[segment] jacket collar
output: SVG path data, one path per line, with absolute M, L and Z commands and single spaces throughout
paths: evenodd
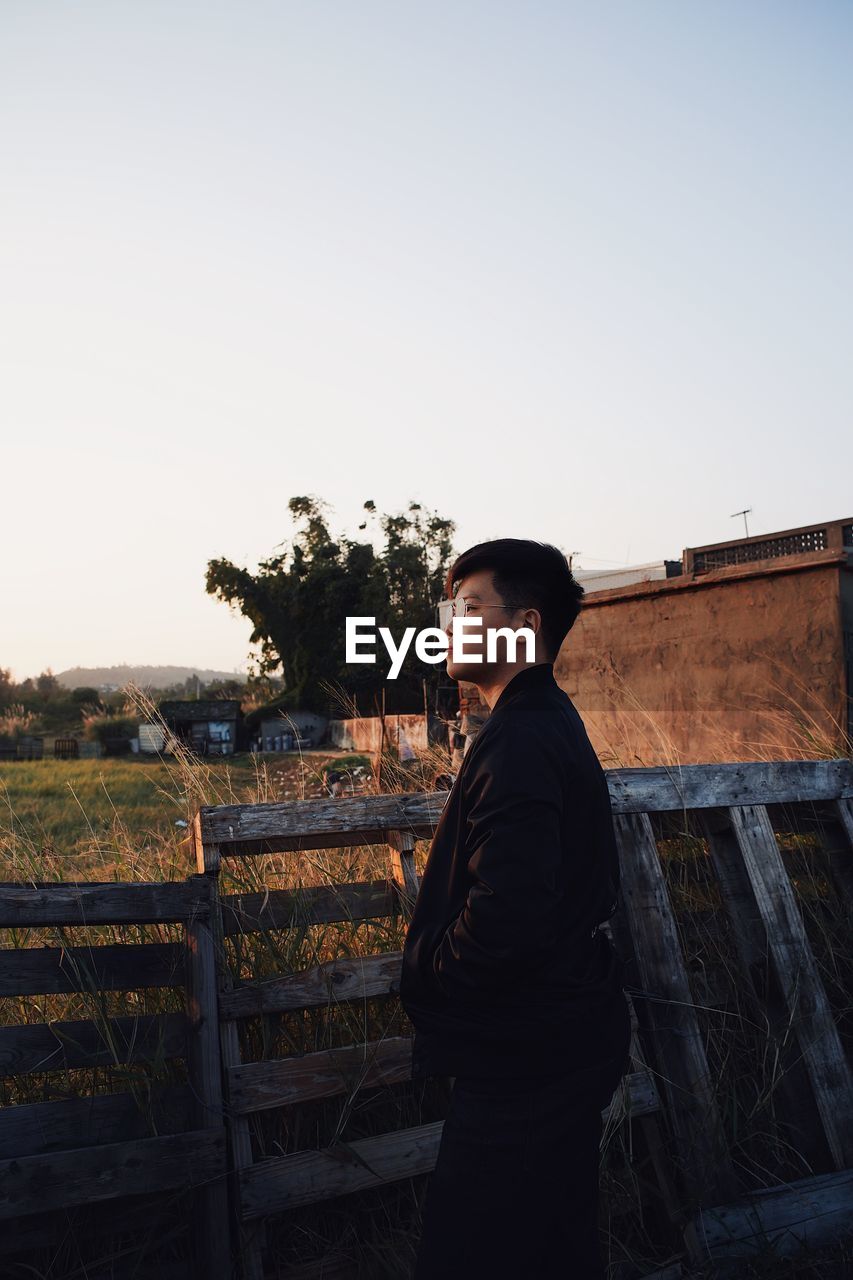
M 524 668 L 517 672 L 502 690 L 492 709 L 492 715 L 509 700 L 524 692 L 549 686 L 556 686 L 552 662 L 545 662 Z

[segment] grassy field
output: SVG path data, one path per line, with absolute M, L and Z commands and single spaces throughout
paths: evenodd
M 323 778 L 327 765 L 343 768 L 370 764 L 365 756 L 320 751 L 258 756 L 242 755 L 230 761 L 190 763 L 176 759 L 138 758 L 4 763 L 0 767 L 0 880 L 75 879 L 171 879 L 193 873 L 184 827 L 200 804 L 263 802 L 309 798 L 326 794 Z

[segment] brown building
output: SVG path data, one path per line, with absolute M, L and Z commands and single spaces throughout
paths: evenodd
M 555 676 L 580 710 L 597 753 L 606 766 L 651 765 L 729 760 L 774 759 L 848 754 L 853 728 L 853 517 L 844 520 L 684 550 L 681 574 L 587 593 L 580 615 L 555 662 Z

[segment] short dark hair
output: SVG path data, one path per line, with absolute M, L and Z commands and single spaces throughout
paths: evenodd
M 452 597 L 457 583 L 470 574 L 483 570 L 491 570 L 495 589 L 505 603 L 518 603 L 538 609 L 542 621 L 541 634 L 552 659 L 556 657 L 565 638 L 579 614 L 585 589 L 574 577 L 564 554 L 554 545 L 526 539 L 504 538 L 477 544 L 458 556 L 448 571 L 445 583 L 445 591 L 448 598 Z

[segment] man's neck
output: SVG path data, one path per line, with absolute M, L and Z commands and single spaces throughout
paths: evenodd
M 544 659 L 540 662 L 519 664 L 505 667 L 499 671 L 492 671 L 483 674 L 482 680 L 472 681 L 478 689 L 481 696 L 491 711 L 506 686 L 519 672 L 538 666 L 546 665 L 550 660 Z

